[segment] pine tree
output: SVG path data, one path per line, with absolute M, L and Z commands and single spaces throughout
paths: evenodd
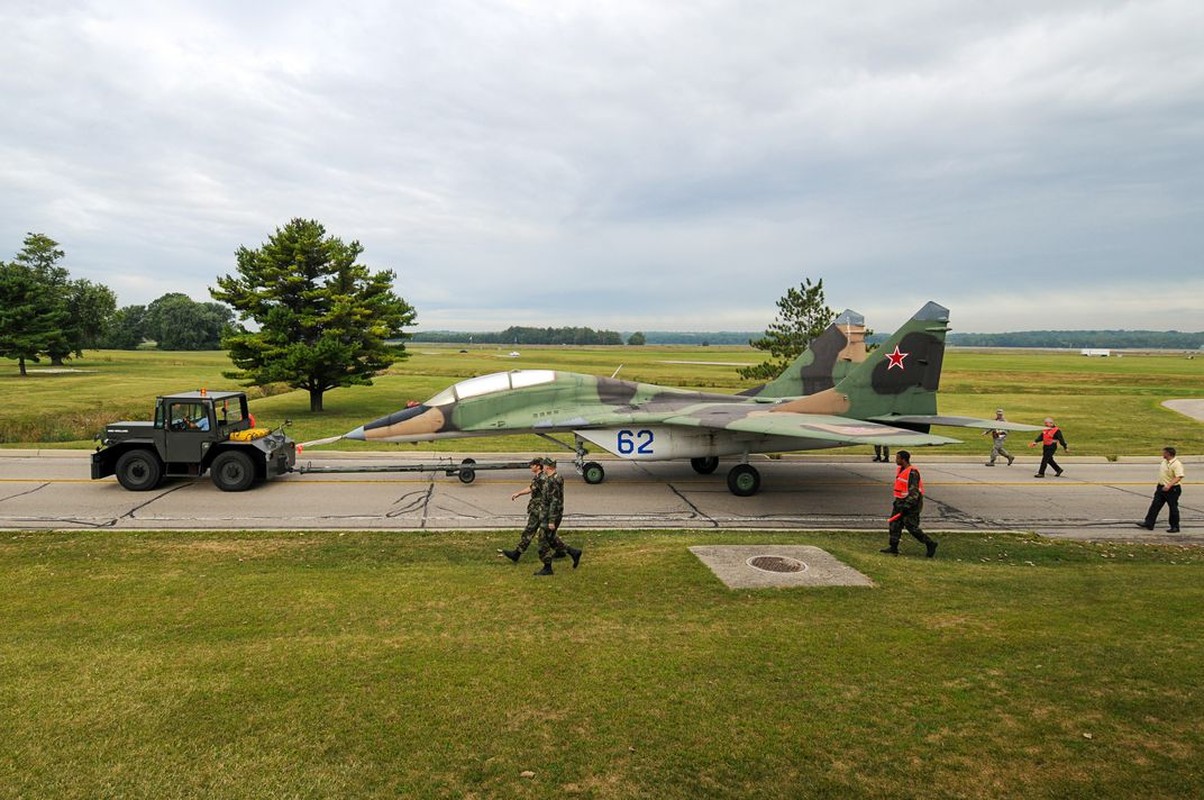
M 221 277 L 210 291 L 215 300 L 232 305 L 241 321 L 221 340 L 238 370 L 223 374 L 253 386 L 277 382 L 309 391 L 311 411 L 323 411 L 323 392 L 334 387 L 371 384 L 374 375 L 406 355 L 400 340 L 407 337 L 402 328 L 415 322 L 416 310 L 392 291 L 393 271 L 373 272 L 355 261 L 364 250 L 358 242 L 347 243 L 328 235 L 319 222 L 297 218 L 281 228 L 259 249 L 239 248 L 236 254 L 239 275 Z M 248 329 L 242 322 L 253 319 L 257 329 Z
M 740 377 L 767 381 L 775 378 L 804 351 L 812 339 L 822 334 L 835 317 L 835 312 L 826 306 L 822 278 L 813 285 L 809 279 L 805 279 L 797 288 L 791 287 L 784 296 L 777 301 L 779 313 L 762 338 L 749 343 L 756 349 L 769 351 L 773 358 L 752 367 L 738 369 Z

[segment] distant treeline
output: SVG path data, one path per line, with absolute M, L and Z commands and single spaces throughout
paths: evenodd
M 720 331 L 716 332 L 690 332 L 650 331 L 645 333 L 646 342 L 650 345 L 691 345 L 698 346 L 721 345 L 748 345 L 750 341 L 761 337 L 765 334 L 761 332 Z
M 513 326 L 499 332 L 461 332 L 445 331 L 417 332 L 411 337 L 412 342 L 532 345 L 619 345 L 624 341 L 618 332 L 581 327 L 544 328 Z
M 432 331 L 414 333 L 413 342 L 530 345 L 616 345 L 630 342 L 632 336 L 642 336 L 647 345 L 746 345 L 752 340 L 762 336 L 762 332 L 735 331 L 701 332 L 652 331 L 646 332 L 619 332 L 576 327 L 544 328 L 514 326 L 500 332 L 476 332 Z M 989 334 L 973 333 L 949 333 L 946 340 L 951 346 L 972 347 L 1066 348 L 1150 349 L 1192 350 L 1204 347 L 1204 332 L 1100 330 L 1089 331 L 1025 331 Z M 867 338 L 871 344 L 879 344 L 890 335 L 877 334 Z
M 539 328 L 515 326 L 499 332 L 426 331 L 414 333 L 412 342 L 444 343 L 555 345 L 565 344 L 606 345 L 630 344 L 707 346 L 714 345 L 747 345 L 751 340 L 762 336 L 761 332 L 674 332 L 670 331 L 626 332 L 569 327 L 561 328 Z
M 1058 348 L 1149 349 L 1194 350 L 1204 346 L 1204 332 L 1189 333 L 1174 331 L 1159 332 L 1155 331 L 1097 330 L 1065 331 L 1046 330 L 999 333 L 995 334 L 949 333 L 946 340 L 951 346 L 978 347 Z

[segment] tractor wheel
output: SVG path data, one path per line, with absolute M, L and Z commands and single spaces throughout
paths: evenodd
M 145 491 L 155 489 L 161 482 L 163 467 L 158 457 L 154 452 L 144 449 L 138 449 L 129 451 L 121 455 L 117 461 L 115 467 L 116 475 L 119 482 L 125 489 L 132 491 Z
M 228 492 L 243 491 L 250 488 L 254 483 L 256 473 L 253 461 L 249 455 L 237 450 L 229 450 L 219 454 L 214 460 L 210 468 L 212 481 L 219 490 Z

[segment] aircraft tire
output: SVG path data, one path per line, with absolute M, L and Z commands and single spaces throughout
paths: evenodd
M 746 497 L 754 495 L 759 491 L 761 480 L 758 470 L 750 465 L 746 464 L 738 464 L 729 471 L 727 478 L 728 487 L 732 494 L 742 497 Z
M 708 475 L 714 473 L 720 463 L 718 457 L 709 457 L 691 458 L 690 463 L 695 472 L 702 475 Z
M 598 462 L 588 462 L 583 465 L 582 472 L 583 478 L 587 484 L 594 485 L 602 483 L 605 477 L 605 470 Z
M 458 477 L 461 482 L 465 484 L 471 484 L 475 479 L 475 470 L 468 467 L 461 467 L 458 473 Z

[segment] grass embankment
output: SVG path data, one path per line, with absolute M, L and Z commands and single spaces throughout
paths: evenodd
M 1196 797 L 1204 783 L 1203 673 L 1204 552 L 1192 548 L 1085 544 L 977 534 L 945 538 L 938 559 L 881 556 L 879 538 L 856 534 L 742 533 L 738 541 L 816 544 L 873 577 L 878 587 L 733 592 L 725 588 L 685 547 L 734 541 L 720 533 L 593 532 L 568 536 L 587 547 L 582 567 L 542 580 L 491 555 L 508 534 L 112 532 L 101 534 L 14 533 L 0 542 L 0 741 L 0 797 L 499 797 Z
M 1164 444 L 1173 443 L 1184 453 L 1204 453 L 1204 425 L 1160 406 L 1165 398 L 1204 397 L 1204 360 L 1172 356 L 1131 356 L 1107 359 L 1045 353 L 985 353 L 952 351 L 946 354 L 940 399 L 941 412 L 990 418 L 996 406 L 1004 406 L 1011 420 L 1035 423 L 1052 414 L 1064 428 L 1074 455 L 1157 455 Z M 412 345 L 408 359 L 395 365 L 372 386 L 337 389 L 326 393 L 324 413 L 310 413 L 308 394 L 274 386 L 252 404 L 259 421 L 274 425 L 288 418 L 295 423 L 290 433 L 300 442 L 338 435 L 403 406 L 407 400 L 423 401 L 457 380 L 494 371 L 518 368 L 554 368 L 605 376 L 618 372 L 624 379 L 731 393 L 751 386 L 736 375 L 737 366 L 757 362 L 761 354 L 748 348 L 706 347 L 523 348 L 521 358 L 506 358 L 507 348 L 465 348 Z M 0 373 L 0 445 L 89 447 L 91 435 L 110 421 L 149 418 L 156 394 L 200 387 L 227 388 L 235 384 L 220 374 L 231 367 L 223 352 L 183 353 L 96 351 L 71 362 L 72 372 L 38 373 L 22 380 L 13 365 Z M 425 451 L 545 451 L 547 443 L 531 435 L 447 441 L 420 445 Z M 990 447 L 975 431 L 939 430 L 967 441 L 940 449 L 941 453 L 981 453 Z M 339 448 L 395 449 L 399 445 L 369 445 L 345 442 Z M 1026 436 L 1014 434 L 1012 448 L 1022 449 Z

